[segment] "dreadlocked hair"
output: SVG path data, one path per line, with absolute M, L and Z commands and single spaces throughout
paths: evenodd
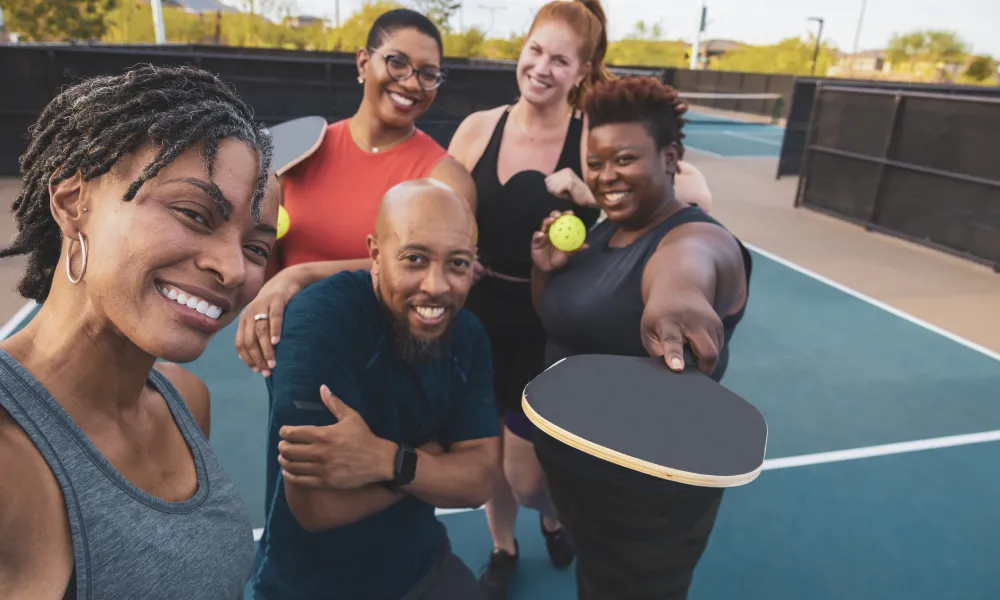
M 598 83 L 584 99 L 584 109 L 591 129 L 605 124 L 626 123 L 642 123 L 653 138 L 658 151 L 672 145 L 678 149 L 678 160 L 684 157 L 683 127 L 687 120 L 683 118 L 689 106 L 681 99 L 677 90 L 650 76 L 630 76 Z
M 224 137 L 242 140 L 258 153 L 260 161 L 251 207 L 252 217 L 259 221 L 271 163 L 272 146 L 269 132 L 254 121 L 252 109 L 236 96 L 235 92 L 217 77 L 205 71 L 185 66 L 167 67 L 140 65 L 120 75 L 94 77 L 66 89 L 49 103 L 29 131 L 30 143 L 19 164 L 24 187 L 11 205 L 18 232 L 11 245 L 0 251 L 0 257 L 28 254 L 28 267 L 16 290 L 21 296 L 42 303 L 48 295 L 61 252 L 61 231 L 50 211 L 49 188 L 79 173 L 85 182 L 108 173 L 121 159 L 149 141 L 159 151 L 129 187 L 122 200 L 132 201 L 143 184 L 199 140 L 203 145 L 202 154 L 211 180 L 218 148 Z M 222 195 L 214 198 L 221 216 L 227 220 L 231 214 Z

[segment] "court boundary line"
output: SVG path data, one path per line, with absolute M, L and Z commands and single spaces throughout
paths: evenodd
M 850 461 L 868 458 L 897 455 L 935 449 L 939 449 L 1000 441 L 1000 430 L 988 431 L 890 443 L 879 445 L 791 456 L 765 460 L 761 470 L 768 471 Z M 484 510 L 485 506 L 475 508 L 455 509 L 435 509 L 435 516 Z M 263 530 L 254 530 L 255 539 L 259 539 L 259 533 Z
M 783 146 L 783 140 L 769 140 L 764 138 L 760 138 L 748 133 L 747 133 L 726 130 L 721 132 L 722 134 L 752 142 L 776 146 Z
M 700 153 L 704 154 L 713 158 L 731 158 L 730 156 L 721 154 L 706 150 L 701 149 L 697 147 L 691 146 L 685 143 L 685 150 L 693 150 Z
M 11 317 L 4 324 L 0 329 L 0 340 L 5 339 L 21 324 L 34 309 L 37 305 L 37 301 L 29 300 Z
M 799 273 L 878 308 L 925 329 L 946 338 L 967 348 L 980 353 L 987 357 L 1000 362 L 1000 354 L 974 342 L 921 319 L 913 315 L 851 288 L 846 285 L 819 274 L 793 262 L 749 243 L 743 242 L 747 248 L 767 258 Z

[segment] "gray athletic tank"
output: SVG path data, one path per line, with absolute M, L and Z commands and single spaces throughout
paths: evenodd
M 194 496 L 184 502 L 167 502 L 142 491 L 126 480 L 97 449 L 41 384 L 8 353 L 0 350 L 0 405 L 28 435 L 53 472 L 65 497 L 76 565 L 66 597 L 83 600 L 235 600 L 243 598 L 245 585 L 252 574 L 254 546 L 251 523 L 239 492 L 211 450 L 196 421 L 172 384 L 155 369 L 149 379 L 165 400 L 193 456 L 197 472 L 198 488 Z

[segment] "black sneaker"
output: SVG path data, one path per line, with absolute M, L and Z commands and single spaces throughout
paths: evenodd
M 489 600 L 506 600 L 510 580 L 517 568 L 519 557 L 519 545 L 515 539 L 515 554 L 511 555 L 506 550 L 494 549 L 490 555 L 489 562 L 479 580 L 481 585 Z
M 545 530 L 544 521 L 540 514 L 540 528 L 545 539 L 548 554 L 553 565 L 558 569 L 566 569 L 571 565 L 575 557 L 575 552 L 564 528 L 560 527 L 557 531 L 552 532 Z

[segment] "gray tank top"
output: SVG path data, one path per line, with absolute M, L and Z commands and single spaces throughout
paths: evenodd
M 193 456 L 197 472 L 198 489 L 193 497 L 183 502 L 166 502 L 136 488 L 111 465 L 42 385 L 7 352 L 0 350 L 0 405 L 27 434 L 53 471 L 65 499 L 72 539 L 75 567 L 66 597 L 78 600 L 235 600 L 243 598 L 245 586 L 252 572 L 254 547 L 251 525 L 246 507 L 233 481 L 228 477 L 177 390 L 164 376 L 154 369 L 149 380 L 164 398 Z

